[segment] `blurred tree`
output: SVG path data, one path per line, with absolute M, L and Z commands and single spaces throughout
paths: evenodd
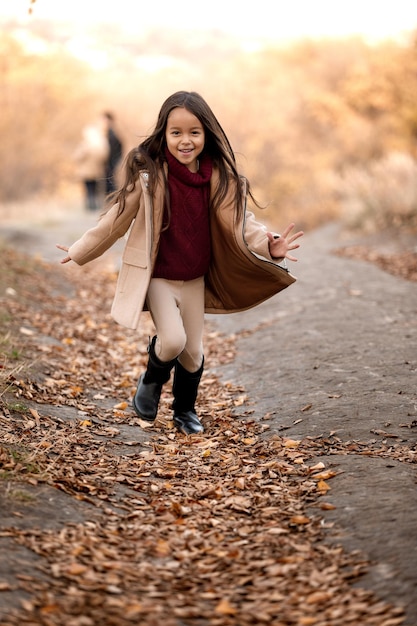
M 69 172 L 69 152 L 73 149 L 75 133 L 79 133 L 80 111 L 87 116 L 94 105 L 94 98 L 85 83 L 86 75 L 84 67 L 73 59 L 51 54 L 36 55 L 25 52 L 22 46 L 6 34 L 0 37 L 0 105 L 2 113 L 0 119 L 0 196 L 1 200 L 16 200 L 42 191 L 55 192 Z
M 234 42 L 215 33 L 187 38 L 144 33 L 141 37 L 125 36 L 111 26 L 94 31 L 95 41 L 106 50 L 107 64 L 101 69 L 76 60 L 67 54 L 63 45 L 56 45 L 53 53 L 31 54 L 9 35 L 0 35 L 0 94 L 2 143 L 0 147 L 0 199 L 12 199 L 43 191 L 54 194 L 62 183 L 71 180 L 71 153 L 79 139 L 81 127 L 104 108 L 116 110 L 124 128 L 127 148 L 139 143 L 153 125 L 161 103 L 172 92 L 183 88 L 200 91 L 213 108 L 231 140 L 241 169 L 249 178 L 260 202 L 269 206 L 271 220 L 280 222 L 295 217 L 302 227 L 310 227 L 339 213 L 341 197 L 337 190 L 337 182 L 346 170 L 365 169 L 370 176 L 379 169 L 368 166 L 393 152 L 417 154 L 417 35 L 409 44 L 387 43 L 371 46 L 358 39 L 301 42 L 284 48 L 275 47 L 245 52 Z M 51 46 L 59 36 L 46 21 L 34 21 L 30 30 Z

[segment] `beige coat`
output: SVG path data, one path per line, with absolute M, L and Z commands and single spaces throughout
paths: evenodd
M 266 228 L 254 219 L 253 214 L 245 210 L 245 218 L 239 223 L 235 224 L 234 194 L 231 188 L 220 208 L 210 214 L 212 256 L 209 271 L 205 278 L 205 313 L 232 313 L 254 307 L 293 283 L 297 279 L 270 257 Z M 114 205 L 100 220 L 96 226 L 88 231 L 69 248 L 69 255 L 77 264 L 82 265 L 98 257 L 129 231 L 111 312 L 117 322 L 129 328 L 138 328 L 140 315 L 144 307 L 147 292 L 157 254 L 164 207 L 164 194 L 162 180 L 157 183 L 153 199 L 148 190 L 148 173 L 142 172 L 134 190 L 127 196 L 124 211 L 117 218 L 118 204 Z M 218 184 L 218 172 L 213 171 L 211 182 L 211 195 Z
M 99 180 L 105 178 L 106 166 L 110 151 L 109 143 L 103 129 L 93 126 L 88 126 L 83 131 L 83 138 L 74 155 L 74 160 L 76 164 L 76 174 L 81 181 L 90 180 Z

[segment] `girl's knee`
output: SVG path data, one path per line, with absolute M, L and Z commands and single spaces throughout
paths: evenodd
M 194 353 L 187 351 L 189 350 L 185 350 L 179 355 L 179 360 L 181 364 L 187 371 L 191 372 L 195 372 L 200 369 L 203 359 L 203 354 L 202 349 Z
M 167 337 L 164 336 L 162 337 L 158 335 L 157 343 L 157 347 L 156 349 L 158 358 L 163 361 L 169 361 L 176 358 L 184 349 L 186 343 L 186 339 L 185 334 L 183 336 L 179 335 L 174 337 L 173 336 Z

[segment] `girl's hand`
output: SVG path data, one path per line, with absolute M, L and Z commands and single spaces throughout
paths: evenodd
M 282 234 L 278 237 L 271 232 L 267 232 L 267 236 L 269 241 L 269 250 L 272 258 L 286 258 L 291 261 L 297 261 L 297 258 L 288 253 L 300 247 L 300 244 L 295 241 L 304 235 L 303 231 L 299 231 L 294 234 L 290 234 L 296 224 L 292 223 L 282 232 Z
M 69 263 L 67 262 L 71 261 L 71 257 L 69 255 L 65 257 L 59 262 L 62 264 Z M 66 252 L 68 252 L 69 248 L 65 246 L 58 244 L 56 244 L 56 247 Z

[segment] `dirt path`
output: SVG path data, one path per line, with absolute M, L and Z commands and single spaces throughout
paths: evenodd
M 295 285 L 257 309 L 233 316 L 209 316 L 208 320 L 224 333 L 237 335 L 238 356 L 233 363 L 217 370 L 223 377 L 243 385 L 249 397 L 254 416 L 258 418 L 270 413 L 270 430 L 297 439 L 319 435 L 328 442 L 328 456 L 326 462 L 340 473 L 333 479 L 326 500 L 336 507 L 324 513 L 330 542 L 343 543 L 349 551 L 359 550 L 374 563 L 360 584 L 373 590 L 383 599 L 406 608 L 406 626 L 417 626 L 417 510 L 416 465 L 411 463 L 406 451 L 415 450 L 417 435 L 417 406 L 416 383 L 417 357 L 417 284 L 393 277 L 370 264 L 331 255 L 333 249 L 346 244 L 337 225 L 329 225 L 305 236 L 299 264 L 292 266 L 299 279 Z M 25 252 L 38 255 L 49 261 L 58 261 L 60 254 L 53 246 L 55 242 L 70 242 L 94 220 L 94 216 L 75 215 L 74 219 L 42 225 L 31 225 L 29 234 L 25 225 L 10 225 L 1 229 L 0 236 Z M 386 456 L 346 452 L 348 442 L 365 442 L 367 449 L 384 444 L 391 453 Z
M 417 439 L 417 284 L 394 277 L 368 263 L 340 258 L 331 254 L 331 250 L 347 243 L 336 225 L 330 225 L 305 237 L 297 266 L 298 282 L 285 292 L 255 310 L 217 321 L 225 332 L 255 331 L 238 340 L 238 358 L 224 370 L 222 375 L 242 382 L 254 403 L 255 416 L 271 413 L 271 428 L 295 438 L 321 435 L 328 439 L 332 433 L 342 441 L 386 442 L 399 447 L 398 460 L 356 455 L 330 455 L 331 464 L 342 473 L 332 481 L 327 499 L 337 507 L 324 515 L 331 526 L 328 536 L 346 547 L 363 551 L 374 563 L 368 574 L 361 582 L 385 598 L 407 606 L 407 625 L 417 626 L 417 509 L 416 466 L 402 461 L 401 445 L 416 450 Z

